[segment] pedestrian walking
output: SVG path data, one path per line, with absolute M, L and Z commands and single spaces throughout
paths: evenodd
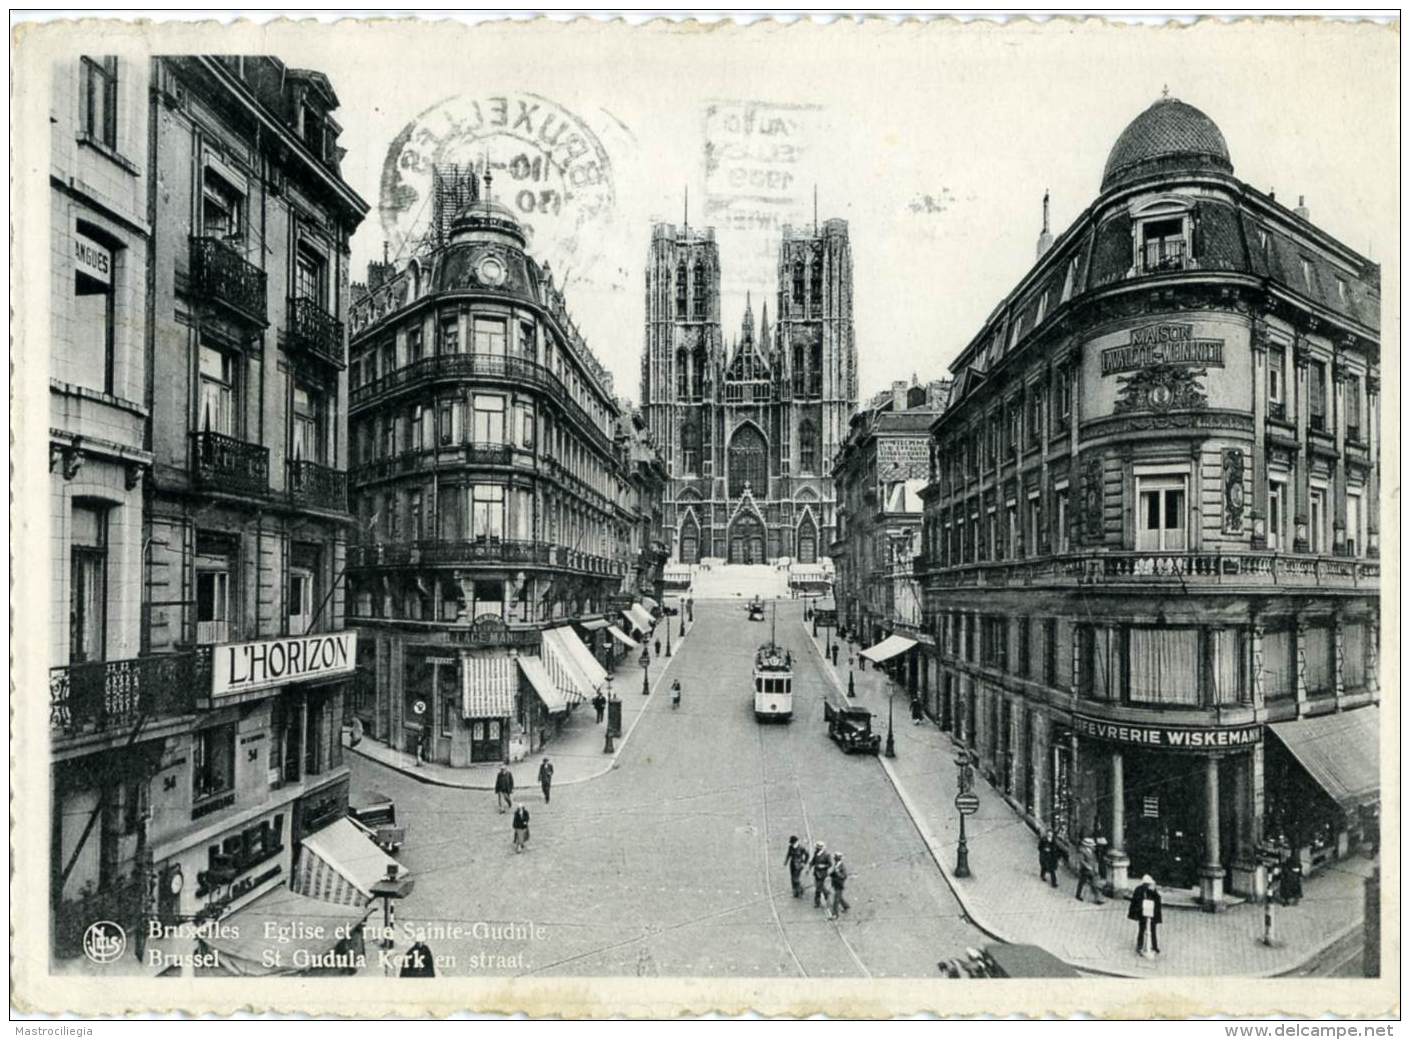
M 1065 854 L 1056 841 L 1053 831 L 1049 829 L 1044 834 L 1039 843 L 1038 848 L 1040 867 L 1040 880 L 1049 880 L 1052 887 L 1056 888 L 1058 884 L 1056 876 L 1057 863 Z
M 1096 842 L 1092 837 L 1085 837 L 1079 853 L 1079 876 L 1075 896 L 1078 901 L 1083 901 L 1083 892 L 1086 887 L 1090 887 L 1095 901 L 1099 906 L 1104 902 L 1098 886 L 1098 878 L 1099 868 L 1096 856 Z
M 849 875 L 843 860 L 843 855 L 839 852 L 833 855 L 833 863 L 829 876 L 832 886 L 832 901 L 829 916 L 831 920 L 836 920 L 841 912 L 849 912 L 850 906 L 846 899 L 844 891 Z
M 1162 903 L 1160 894 L 1150 875 L 1144 875 L 1131 897 L 1128 912 L 1128 919 L 1138 922 L 1138 933 L 1136 943 L 1136 953 L 1143 957 L 1150 957 L 1160 953 L 1157 929 L 1162 920 Z M 1146 946 L 1147 930 L 1149 930 L 1150 948 Z
M 549 758 L 545 756 L 538 769 L 538 780 L 541 786 L 546 804 L 550 802 L 551 785 L 554 772 L 554 767 Z
M 364 734 L 364 724 L 360 718 L 354 717 L 352 721 L 351 728 L 350 746 L 355 747 L 362 741 Z
M 529 825 L 530 815 L 526 806 L 521 805 L 515 809 L 512 820 L 514 849 L 515 853 L 520 853 L 526 850 L 527 843 L 529 839 Z
M 826 850 L 825 843 L 817 841 L 809 863 L 812 870 L 814 883 L 814 907 L 823 907 L 825 897 L 829 894 L 827 885 L 832 863 L 831 857 Z
M 1296 906 L 1302 897 L 1302 870 L 1300 860 L 1296 854 L 1292 854 L 1283 862 L 1279 875 L 1279 898 L 1284 906 Z
M 435 977 L 434 962 L 432 951 L 425 943 L 418 941 L 411 946 L 403 956 L 399 973 L 400 977 Z
M 675 679 L 672 685 L 672 705 L 673 709 L 678 709 L 681 701 L 682 689 L 680 679 Z
M 596 714 L 596 723 L 602 723 L 604 719 L 604 715 L 607 704 L 607 700 L 600 690 L 594 697 L 591 702 Z
M 496 778 L 494 788 L 497 798 L 498 811 L 502 814 L 509 808 L 513 808 L 512 795 L 514 788 L 514 778 L 507 765 L 502 764 Z
M 658 636 L 654 641 L 655 655 L 659 658 L 661 654 L 661 644 L 660 639 Z
M 911 701 L 911 717 L 914 725 L 920 725 L 924 718 L 924 711 L 922 702 L 919 697 L 913 697 Z
M 790 837 L 785 862 L 789 870 L 794 898 L 800 898 L 803 894 L 802 874 L 807 865 L 809 857 L 807 850 L 796 835 Z

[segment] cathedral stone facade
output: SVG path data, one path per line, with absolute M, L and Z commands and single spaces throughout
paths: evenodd
M 727 348 L 720 320 L 720 258 L 714 230 L 664 224 L 653 225 L 646 277 L 645 338 L 642 360 L 642 409 L 670 470 L 664 516 L 676 559 L 687 564 L 712 556 L 734 563 L 762 563 L 782 557 L 815 563 L 835 535 L 834 497 L 828 472 L 857 403 L 857 372 L 852 310 L 851 252 L 846 220 L 834 219 L 804 230 L 785 226 L 779 248 L 775 322 L 764 302 L 756 331 L 751 295 L 738 338 Z

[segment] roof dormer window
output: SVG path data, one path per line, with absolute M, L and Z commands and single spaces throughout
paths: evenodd
M 1183 269 L 1187 253 L 1187 244 L 1182 220 L 1177 218 L 1149 222 L 1143 225 L 1141 234 L 1143 269 L 1146 273 Z
M 309 105 L 303 105 L 303 123 L 302 134 L 304 142 L 319 160 L 325 159 L 325 140 L 324 121 L 322 115 Z

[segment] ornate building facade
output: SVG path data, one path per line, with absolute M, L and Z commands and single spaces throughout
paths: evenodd
M 713 556 L 734 563 L 760 563 L 786 556 L 810 564 L 825 554 L 836 530 L 829 462 L 846 437 L 857 397 L 857 370 L 852 311 L 851 251 L 846 221 L 833 219 L 806 231 L 785 226 L 780 244 L 774 325 L 764 303 L 756 331 L 751 297 L 738 338 L 727 347 L 721 330 L 719 249 L 713 231 L 659 223 L 653 227 L 647 266 L 641 400 L 648 427 L 665 458 L 670 476 L 665 501 L 666 530 L 676 559 L 688 564 Z
M 1260 855 L 1280 846 L 1310 870 L 1346 854 L 1373 832 L 1377 802 L 1380 268 L 1313 224 L 1305 207 L 1292 209 L 1237 179 L 1222 132 L 1196 108 L 1166 97 L 1135 118 L 1110 151 L 1098 197 L 1055 242 L 1044 227 L 1037 262 L 957 358 L 952 405 L 933 424 L 932 482 L 925 493 L 925 609 L 937 647 L 938 721 L 974 752 L 995 789 L 1035 828 L 1053 827 L 1064 841 L 1105 838 L 1114 887 L 1146 872 L 1218 909 L 1225 891 L 1258 892 Z

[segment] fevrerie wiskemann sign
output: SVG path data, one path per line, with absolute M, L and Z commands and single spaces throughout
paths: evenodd
M 1075 715 L 1073 719 L 1073 726 L 1079 734 L 1106 741 L 1170 750 L 1192 750 L 1203 751 L 1243 747 L 1258 743 L 1262 735 L 1262 725 L 1253 725 L 1213 729 L 1183 726 L 1115 723 Z
M 346 631 L 216 646 L 212 652 L 213 698 L 294 682 L 351 673 L 355 670 L 357 634 Z

